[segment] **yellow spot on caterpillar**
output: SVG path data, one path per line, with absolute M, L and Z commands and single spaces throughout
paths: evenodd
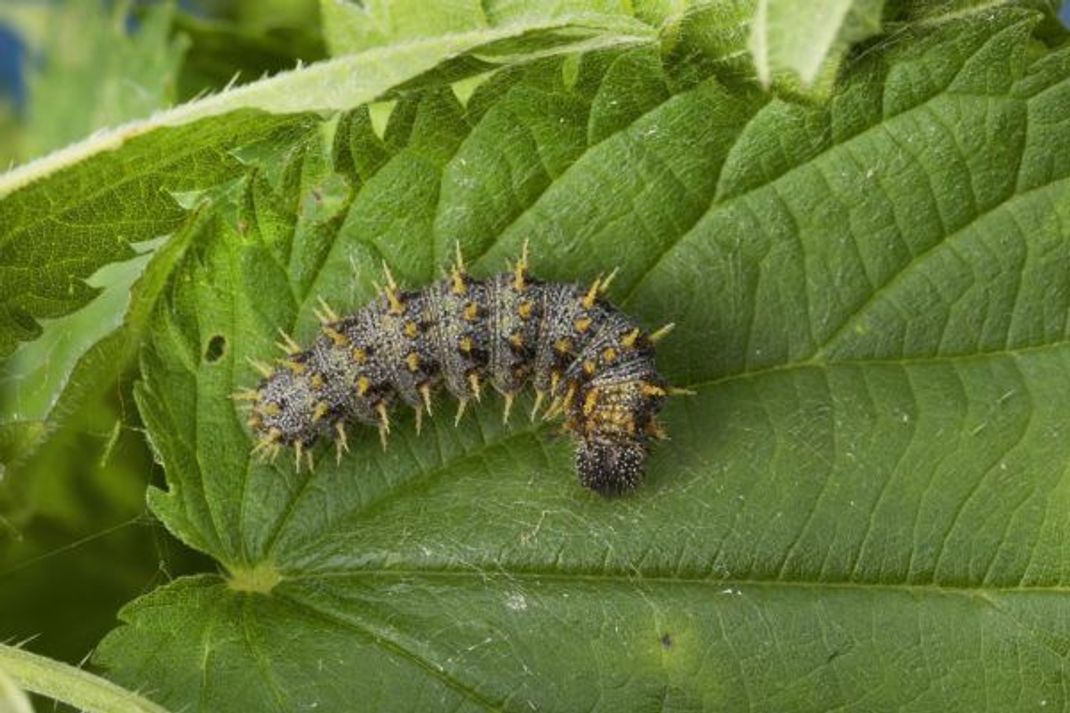
M 533 312 L 533 303 L 529 301 L 522 301 L 517 309 L 519 315 L 521 319 L 526 320 L 530 318 Z
M 467 353 L 471 352 L 473 350 L 474 346 L 473 340 L 469 336 L 465 336 L 460 339 L 458 343 L 458 347 L 462 352 Z
M 329 337 L 336 346 L 343 347 L 349 344 L 349 339 L 345 335 L 329 326 L 324 326 L 322 330 L 325 335 Z
M 635 328 L 623 336 L 621 343 L 625 348 L 630 348 L 634 347 L 640 334 L 639 328 Z
M 268 402 L 262 407 L 263 413 L 269 416 L 278 416 L 281 412 L 281 407 L 278 403 L 274 402 Z
M 406 362 L 408 369 L 412 372 L 418 371 L 420 367 L 420 355 L 416 352 L 410 352 L 406 358 Z
M 322 401 L 315 404 L 312 420 L 314 423 L 320 420 L 328 413 L 329 409 L 328 405 Z
M 583 407 L 583 412 L 585 416 L 590 416 L 594 411 L 597 405 L 598 399 L 598 389 L 591 389 L 585 396 Z
M 371 387 L 371 383 L 369 379 L 364 376 L 358 377 L 357 385 L 357 389 L 358 395 L 363 396 L 367 394 Z
M 297 375 L 302 375 L 307 371 L 307 367 L 305 364 L 291 360 L 282 360 L 280 363 L 294 374 Z
M 588 317 L 581 317 L 574 322 L 574 326 L 576 331 L 581 334 L 586 333 L 590 327 L 592 323 L 592 319 Z
M 592 360 L 585 360 L 582 365 L 582 368 L 585 374 L 589 375 L 593 375 L 597 367 L 596 363 Z
M 456 295 L 464 295 L 467 291 L 467 286 L 463 272 L 456 269 L 454 269 L 451 274 L 451 292 Z
M 611 347 L 607 347 L 602 353 L 602 358 L 608 363 L 613 363 L 619 357 L 619 352 L 615 348 Z
M 643 382 L 641 385 L 641 393 L 646 396 L 662 396 L 666 395 L 666 390 L 651 383 Z
M 404 327 L 404 334 L 410 338 L 414 338 L 418 336 L 419 332 L 419 327 L 417 323 L 413 321 L 408 321 Z
M 311 375 L 310 380 L 311 387 L 315 390 L 320 390 L 324 385 L 324 381 L 322 375 L 315 373 Z
M 362 348 L 357 348 L 353 349 L 351 353 L 353 358 L 357 364 L 363 364 L 367 361 L 367 356 L 366 351 Z
M 556 351 L 562 354 L 567 354 L 571 352 L 572 348 L 572 342 L 567 338 L 559 338 L 554 343 L 554 347 Z
M 550 376 L 550 393 L 552 394 L 556 393 L 557 389 L 559 383 L 561 378 L 561 374 L 556 370 L 552 370 Z
M 658 422 L 652 420 L 645 426 L 645 432 L 658 440 L 667 440 L 668 436 L 665 430 Z
M 479 307 L 477 303 L 473 302 L 468 302 L 464 308 L 463 319 L 470 322 L 475 321 L 479 315 Z
M 518 349 L 522 348 L 524 345 L 524 341 L 522 333 L 516 332 L 511 335 L 508 339 L 509 343 L 514 347 Z

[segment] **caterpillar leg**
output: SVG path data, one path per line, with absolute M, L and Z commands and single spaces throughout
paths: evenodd
M 431 389 L 430 384 L 425 383 L 418 388 L 421 395 L 428 416 L 432 416 L 431 395 Z
M 390 425 L 389 416 L 385 405 L 380 402 L 376 407 L 376 411 L 379 416 L 379 433 L 382 449 L 385 451 L 387 447 L 387 442 L 390 431 Z
M 347 440 L 347 436 L 344 424 L 341 420 L 335 423 L 335 430 L 337 438 L 335 443 L 336 453 L 336 465 L 340 463 L 343 452 L 348 452 L 349 448 Z
M 535 402 L 530 417 L 533 423 L 538 413 L 540 408 L 543 401 L 545 397 L 545 392 L 540 390 L 536 390 Z
M 479 375 L 473 372 L 474 373 L 469 374 L 467 378 L 472 391 L 473 396 L 477 403 L 481 401 L 481 383 Z

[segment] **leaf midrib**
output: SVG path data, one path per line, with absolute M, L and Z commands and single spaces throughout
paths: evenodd
M 744 372 L 726 375 L 710 380 L 685 384 L 685 388 L 699 390 L 709 389 L 736 381 L 758 377 L 774 373 L 806 369 L 824 369 L 859 366 L 902 366 L 943 364 L 956 365 L 964 362 L 988 360 L 1005 356 L 1014 358 L 1022 355 L 1063 349 L 1070 345 L 1070 339 L 1041 345 L 958 356 L 939 356 L 916 358 L 880 360 L 866 359 L 846 360 L 838 362 L 822 362 L 811 360 L 790 363 Z M 489 440 L 481 433 L 483 443 L 480 448 L 466 452 L 453 459 L 443 461 L 437 467 L 418 472 L 399 486 L 384 492 L 382 496 L 365 501 L 358 507 L 346 513 L 343 517 L 348 518 L 364 515 L 403 496 L 415 487 L 425 487 L 428 482 L 448 473 L 458 465 L 470 459 L 478 457 L 488 449 L 501 447 L 515 439 L 539 434 L 551 428 L 551 423 L 539 423 L 533 428 L 523 428 L 509 432 L 497 440 Z M 300 551 L 311 551 L 335 533 L 329 529 L 320 533 L 315 537 L 301 543 Z M 275 552 L 273 547 L 265 550 L 264 560 L 272 561 Z M 296 503 L 292 501 L 287 510 L 292 511 Z M 281 527 L 273 545 L 281 538 Z M 284 572 L 286 567 L 275 562 Z M 759 581 L 781 581 L 777 580 L 754 580 Z M 284 575 L 290 579 L 294 575 Z
M 609 570 L 604 571 L 499 567 L 493 570 L 440 568 L 409 568 L 358 567 L 351 569 L 333 569 L 315 570 L 300 574 L 284 574 L 279 586 L 285 589 L 285 583 L 329 579 L 362 578 L 412 578 L 472 580 L 486 581 L 492 579 L 571 583 L 580 582 L 634 586 L 648 584 L 663 586 L 690 585 L 721 588 L 758 587 L 771 588 L 882 591 L 898 591 L 927 596 L 958 595 L 984 599 L 987 594 L 1070 594 L 1070 584 L 1028 585 L 943 584 L 934 582 L 921 583 L 887 582 L 868 580 L 838 580 L 759 578 L 724 578 L 681 576 L 656 572 Z

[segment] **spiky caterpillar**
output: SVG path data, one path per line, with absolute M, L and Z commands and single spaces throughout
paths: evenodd
M 441 384 L 459 401 L 458 422 L 469 399 L 479 399 L 486 380 L 505 397 L 505 421 L 516 395 L 530 379 L 536 390 L 534 418 L 547 395 L 552 400 L 543 418 L 565 414 L 565 428 L 577 436 L 576 466 L 581 484 L 607 496 L 632 489 L 640 483 L 652 440 L 663 436 L 655 417 L 670 389 L 655 367 L 653 343 L 672 326 L 649 335 L 602 297 L 612 277 L 596 280 L 588 289 L 572 284 L 537 281 L 528 274 L 527 250 L 512 270 L 482 281 L 469 276 L 459 255 L 447 278 L 417 291 L 401 291 L 389 272 L 379 296 L 356 313 L 341 318 L 322 302 L 321 332 L 305 350 L 283 333 L 285 356 L 275 368 L 255 362 L 264 377 L 257 387 L 235 395 L 253 403 L 249 424 L 259 439 L 254 450 L 274 457 L 283 445 L 295 447 L 298 469 L 309 447 L 321 438 L 334 438 L 339 460 L 347 446 L 345 422 L 354 420 L 378 427 L 384 448 L 390 427 L 389 407 L 398 400 L 416 409 L 418 432 L 424 408 L 430 415 L 432 390 Z

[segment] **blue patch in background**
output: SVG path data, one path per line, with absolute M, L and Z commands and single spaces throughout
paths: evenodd
M 26 89 L 23 74 L 23 63 L 25 55 L 25 47 L 20 37 L 10 28 L 0 23 L 0 96 L 10 100 L 18 110 L 24 105 Z

